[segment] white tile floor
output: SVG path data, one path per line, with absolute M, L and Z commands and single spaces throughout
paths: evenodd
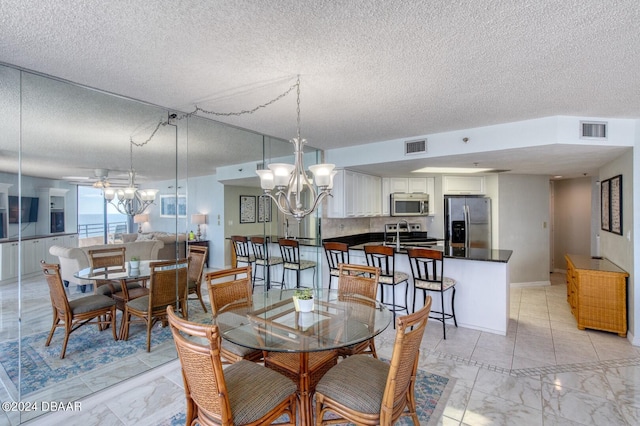
M 448 325 L 446 341 L 442 339 L 441 323 L 430 321 L 424 338 L 419 368 L 452 378 L 451 391 L 440 418 L 432 420 L 434 425 L 640 425 L 640 348 L 634 347 L 625 339 L 611 333 L 578 330 L 568 308 L 564 274 L 551 274 L 551 287 L 511 288 L 511 319 L 506 337 Z M 33 425 L 65 424 L 70 425 L 155 425 L 165 420 L 169 414 L 183 408 L 182 382 L 177 362 L 173 362 L 97 393 L 83 401 L 83 410 L 79 413 L 43 416 L 27 423 Z M 390 357 L 394 330 L 388 329 L 376 340 L 380 356 Z

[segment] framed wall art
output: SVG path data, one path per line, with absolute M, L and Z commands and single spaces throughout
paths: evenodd
M 619 175 L 612 178 L 601 181 L 601 229 L 610 232 L 621 235 L 623 234 L 622 223 L 622 175 Z
M 254 196 L 240 195 L 240 223 L 256 223 L 256 197 Z
M 160 195 L 160 217 L 170 218 L 178 216 L 179 217 L 186 217 L 187 207 L 187 199 L 186 195 L 178 195 L 177 197 L 174 195 Z
M 264 195 L 258 196 L 258 222 L 271 222 L 272 212 L 272 205 L 271 198 Z

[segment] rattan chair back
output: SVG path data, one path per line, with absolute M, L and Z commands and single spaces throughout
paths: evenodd
M 204 267 L 208 254 L 208 247 L 202 246 L 189 245 L 189 251 L 188 255 L 189 259 L 188 278 L 188 294 L 196 294 L 198 300 L 199 300 L 204 312 L 208 312 L 202 298 L 201 285 L 204 271 Z
M 351 294 L 360 295 L 375 300 L 377 296 L 378 281 L 380 272 L 379 268 L 368 266 L 342 263 L 338 265 L 339 276 L 338 281 L 338 298 Z
M 109 248 L 88 250 L 89 261 L 92 273 L 119 272 L 123 272 L 126 270 L 125 265 L 125 259 L 126 247 L 115 247 L 113 248 Z
M 210 272 L 206 275 L 206 280 L 212 309 L 212 313 L 214 317 L 220 313 L 222 309 L 235 307 L 248 306 L 252 306 L 252 295 L 251 272 L 252 270 L 250 266 L 229 269 Z M 214 283 L 214 281 L 228 278 L 233 276 L 232 280 Z M 239 275 L 245 275 L 240 278 L 236 277 Z
M 380 424 L 393 424 L 401 415 L 408 402 L 411 398 L 415 406 L 415 382 L 418 366 L 420 346 L 429 317 L 432 301 L 432 297 L 427 297 L 423 308 L 411 314 L 396 318 L 396 335 L 390 365 L 389 373 L 382 401 Z M 415 425 L 420 423 L 414 410 L 413 415 Z

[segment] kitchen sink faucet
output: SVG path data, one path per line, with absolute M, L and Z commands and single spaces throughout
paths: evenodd
M 406 228 L 408 231 L 409 225 L 409 224 L 407 220 L 403 219 L 401 221 L 400 219 L 396 225 L 396 251 L 400 251 L 400 224 L 404 222 L 405 226 L 405 230 Z

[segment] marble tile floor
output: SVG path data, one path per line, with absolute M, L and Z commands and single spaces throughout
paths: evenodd
M 447 398 L 440 417 L 432 420 L 430 424 L 449 425 L 640 425 L 640 348 L 630 345 L 628 340 L 611 333 L 577 329 L 568 307 L 564 274 L 553 273 L 550 277 L 552 286 L 511 288 L 511 316 L 507 336 L 501 336 L 447 325 L 447 340 L 442 339 L 441 323 L 431 320 L 423 339 L 420 368 L 451 378 Z M 82 400 L 82 412 L 48 414 L 25 422 L 29 425 L 65 424 L 70 425 L 157 425 L 167 421 L 171 414 L 185 408 L 178 361 L 172 361 L 150 371 L 96 393 Z M 394 330 L 389 329 L 376 339 L 379 356 L 390 357 Z M 3 418 L 0 412 L 0 424 L 17 424 L 16 419 Z

